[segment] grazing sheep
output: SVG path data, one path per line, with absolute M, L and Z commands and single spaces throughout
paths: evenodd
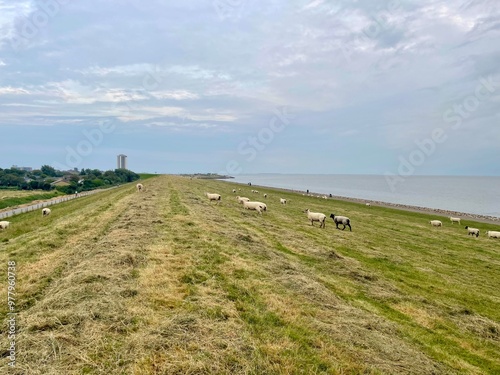
M 47 208 L 43 208 L 42 211 L 42 216 L 46 216 L 50 215 L 51 211 L 51 209 Z
M 341 224 L 343 225 L 342 231 L 343 230 L 346 228 L 347 225 L 350 229 L 351 232 L 352 230 L 350 223 L 350 219 L 348 217 L 342 216 L 336 216 L 336 215 L 332 213 L 330 216 L 332 218 L 336 225 L 336 228 L 339 229 L 338 225 Z
M 265 197 L 263 198 L 267 198 L 267 194 L 262 195 Z
M 236 197 L 239 203 L 242 204 L 244 203 L 242 202 L 248 201 L 246 202 L 250 201 L 250 199 L 246 197 L 242 197 L 238 196 Z
M 486 233 L 489 239 L 490 238 L 500 238 L 500 231 L 487 231 Z
M 325 195 L 321 197 L 324 199 L 328 199 L 329 198 Z
M 475 235 L 477 238 L 479 235 L 479 231 L 480 233 L 479 229 L 475 228 L 472 228 L 468 226 L 464 226 L 466 227 L 464 228 L 468 230 L 468 235 Z
M 431 220 L 429 223 L 433 226 L 438 227 L 442 227 L 442 222 L 438 220 Z
M 452 224 L 456 222 L 459 224 L 460 224 L 461 219 L 456 217 L 449 217 L 450 221 L 451 219 Z
M 144 188 L 143 184 L 139 183 L 136 185 L 136 187 L 138 192 L 140 192 L 144 190 Z
M 10 223 L 9 221 L 0 221 L 0 229 L 7 229 L 9 227 Z
M 283 198 L 280 198 L 280 203 L 283 204 L 287 204 L 287 200 Z
M 214 200 L 217 201 L 221 201 L 221 196 L 220 194 L 212 193 L 205 193 L 205 194 L 209 199 L 210 201 Z
M 370 203 L 366 203 L 366 206 L 369 207 L 372 205 Z
M 243 201 L 243 207 L 246 209 L 251 210 L 255 210 L 261 214 L 262 216 L 262 211 L 266 211 L 267 210 L 267 206 L 263 203 L 254 201 Z
M 303 212 L 307 214 L 308 218 L 311 222 L 311 226 L 312 224 L 314 227 L 314 222 L 317 221 L 320 223 L 320 228 L 325 228 L 326 219 L 326 215 L 322 213 L 311 212 L 309 209 L 307 209 Z
M 235 193 L 236 193 L 236 189 L 233 189 L 232 192 Z

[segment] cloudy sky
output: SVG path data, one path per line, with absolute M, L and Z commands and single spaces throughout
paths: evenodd
M 178 173 L 200 172 L 251 173 L 267 172 L 298 173 L 399 174 L 500 175 L 500 3 L 496 0 L 335 1 L 319 0 L 185 0 L 181 1 L 137 0 L 38 0 L 0 0 L 0 167 L 52 165 L 61 169 L 65 167 L 115 169 L 117 153 L 128 154 L 129 169 L 139 172 Z

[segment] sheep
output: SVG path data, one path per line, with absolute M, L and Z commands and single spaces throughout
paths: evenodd
M 486 234 L 488 237 L 489 238 L 500 238 L 500 231 L 487 231 Z
M 47 208 L 43 208 L 42 211 L 42 216 L 47 216 L 51 214 L 51 209 Z
M 442 227 L 442 222 L 438 220 L 431 220 L 429 223 L 433 226 L 438 227 Z
M 338 227 L 340 223 L 341 224 L 343 225 L 342 231 L 343 230 L 348 226 L 351 232 L 352 230 L 350 223 L 350 219 L 348 217 L 342 216 L 336 216 L 336 215 L 332 213 L 330 216 L 335 223 L 336 225 L 336 229 L 341 229 Z
M 210 201 L 214 200 L 217 201 L 221 201 L 221 195 L 214 193 L 205 193 L 205 194 L 209 199 Z
M 265 198 L 267 198 L 267 194 L 266 193 L 262 196 Z
M 370 203 L 366 203 L 367 208 L 368 207 L 371 207 L 371 204 Z
M 144 188 L 143 184 L 139 183 L 136 185 L 136 187 L 138 192 L 140 192 L 144 190 Z
M 0 221 L 0 229 L 7 229 L 9 227 L 10 223 L 9 221 Z
M 461 219 L 457 217 L 449 217 L 450 221 L 451 219 L 452 224 L 456 222 L 460 225 L 460 223 Z
M 244 203 L 242 202 L 248 201 L 246 202 L 250 201 L 250 199 L 246 197 L 242 197 L 238 196 L 236 197 L 239 203 L 242 204 Z
M 261 214 L 262 216 L 262 211 L 266 211 L 267 210 L 267 206 L 264 204 L 260 202 L 250 201 L 243 201 L 243 207 L 246 209 L 251 210 L 255 210 Z
M 465 229 L 469 230 L 468 231 L 468 235 L 472 235 L 478 237 L 479 235 L 479 231 L 480 233 L 479 229 L 470 227 L 469 226 L 465 226 Z
M 283 198 L 280 198 L 280 203 L 285 205 L 286 203 L 287 205 L 287 200 Z
M 232 192 L 235 193 L 236 193 L 236 189 L 232 189 Z
M 311 225 L 315 226 L 314 225 L 314 221 L 318 221 L 320 224 L 320 228 L 325 228 L 326 219 L 326 215 L 322 213 L 311 212 L 309 209 L 307 209 L 303 212 L 306 213 L 308 218 L 311 222 Z

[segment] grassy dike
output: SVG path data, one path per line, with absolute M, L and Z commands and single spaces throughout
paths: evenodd
M 133 184 L 54 206 L 51 215 L 43 219 L 39 211 L 11 217 L 11 228 L 0 232 L 0 302 L 1 317 L 7 314 L 7 261 L 16 261 L 17 359 L 13 374 L 443 374 L 500 374 L 500 240 L 467 237 L 464 225 L 498 231 L 494 225 L 467 221 L 454 226 L 443 218 L 444 228 L 431 228 L 427 221 L 438 216 L 317 198 L 260 188 L 259 201 L 267 191 L 268 212 L 261 216 L 238 205 L 231 189 L 241 188 L 240 195 L 252 197 L 251 188 L 227 182 L 162 176 L 143 181 L 147 191 L 138 194 Z M 354 232 L 336 230 L 331 218 L 323 229 L 311 226 L 302 210 L 307 209 L 350 216 Z M 7 368 L 7 318 L 2 325 L 2 369 Z M 224 198 L 218 205 L 207 200 L 203 192 L 219 192 Z M 290 200 L 286 206 L 278 204 L 280 196 Z

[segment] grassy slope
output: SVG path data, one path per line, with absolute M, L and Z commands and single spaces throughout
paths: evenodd
M 63 194 L 56 191 L 51 191 L 51 192 L 39 190 L 33 191 L 24 191 L 0 191 L 0 209 L 8 208 L 13 207 L 24 204 L 33 202 L 39 200 L 45 200 L 50 199 Z
M 500 372 L 500 241 L 466 236 L 465 225 L 499 230 L 488 224 L 465 222 L 460 226 L 429 227 L 429 215 L 308 197 L 259 187 L 261 197 L 266 191 L 269 211 L 261 216 L 238 205 L 230 189 L 242 187 L 242 195 L 251 196 L 250 189 L 224 182 L 162 176 L 146 181 L 146 193 L 135 193 L 134 184 L 55 206 L 51 216 L 44 218 L 36 212 L 13 217 L 11 228 L 0 233 L 0 277 L 5 280 L 7 259 L 18 262 L 17 293 L 19 338 L 17 374 L 77 374 L 81 373 L 256 374 L 492 374 Z M 303 209 L 348 215 L 352 218 L 353 232 L 338 231 L 330 218 L 324 230 L 309 225 Z M 217 205 L 202 196 L 205 191 L 221 193 L 224 201 Z M 279 205 L 279 196 L 290 199 L 287 206 Z M 0 300 L 6 301 L 6 287 L 0 289 Z M 6 303 L 0 305 L 0 313 L 7 313 Z

